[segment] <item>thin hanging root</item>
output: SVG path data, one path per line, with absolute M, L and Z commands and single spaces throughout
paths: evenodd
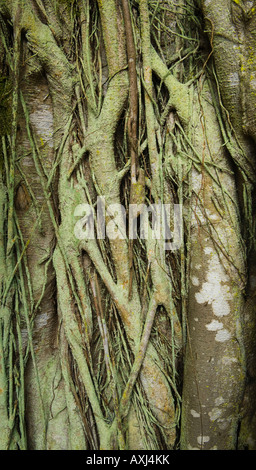
M 129 240 L 128 247 L 129 266 L 129 277 L 128 296 L 128 300 L 130 301 L 132 298 L 132 293 L 133 275 L 133 240 Z
M 20 165 L 17 161 L 16 164 L 16 165 L 21 175 L 22 179 L 25 183 L 26 188 L 28 191 L 32 201 L 33 205 L 35 209 L 36 215 L 38 219 L 41 215 L 37 200 L 31 187 L 31 186 L 28 181 L 27 178 Z M 40 219 L 39 224 L 39 231 L 42 232 L 42 222 Z
M 157 303 L 154 293 L 153 293 L 149 304 L 148 311 L 141 339 L 138 350 L 136 354 L 128 382 L 123 393 L 120 405 L 120 414 L 123 419 L 127 416 L 131 402 L 131 395 L 140 370 L 145 356 L 149 340 L 151 333 L 154 320 L 158 304 Z
M 90 283 L 93 295 L 93 297 L 99 328 L 102 339 L 103 346 L 105 358 L 106 367 L 107 371 L 108 379 L 110 379 L 111 375 L 110 356 L 108 343 L 108 339 L 103 324 L 102 312 L 102 308 L 100 299 L 99 294 L 100 294 L 98 286 L 97 276 L 96 272 L 94 275 L 95 276 L 90 278 Z
M 23 304 L 25 320 L 26 320 L 26 325 L 28 333 L 29 345 L 32 359 L 35 372 L 36 381 L 39 395 L 40 399 L 41 409 L 44 427 L 43 431 L 44 445 L 46 449 L 46 440 L 47 420 L 45 407 L 43 398 L 42 393 L 42 389 L 40 384 L 39 375 L 35 354 L 34 350 L 33 339 L 32 329 L 30 320 L 29 309 L 27 302 L 25 282 L 22 270 L 21 264 L 18 265 L 19 271 L 19 276 L 21 283 L 22 300 Z M 17 247 L 18 254 L 19 256 L 18 245 Z
M 116 418 L 118 435 L 119 449 L 124 451 L 125 447 L 125 441 L 122 428 L 122 422 L 119 410 L 119 404 L 117 387 L 116 372 L 113 354 L 111 354 L 109 344 L 109 334 L 107 328 L 102 306 L 100 290 L 98 280 L 97 273 L 95 272 L 93 277 L 90 278 L 90 282 L 93 294 L 93 296 L 100 332 L 102 339 L 103 346 L 108 379 L 111 380 L 111 390 L 113 398 L 115 409 Z M 111 362 L 110 357 L 112 360 Z
M 21 334 L 20 321 L 20 316 L 18 312 L 19 307 L 18 302 L 19 304 L 19 297 L 20 296 L 16 295 L 16 309 L 15 307 L 16 315 L 16 325 L 18 341 L 19 366 L 19 375 L 20 383 L 19 388 L 17 392 L 18 398 L 19 425 L 20 432 L 21 436 L 20 447 L 22 450 L 26 450 L 27 446 L 26 430 L 25 421 L 25 362 L 23 356 L 22 338 Z M 11 382 L 10 378 L 8 382 Z M 9 409 L 12 409 L 11 405 Z
M 70 366 L 70 360 L 68 354 L 69 345 L 65 335 L 64 329 L 62 327 L 60 334 L 61 362 L 62 372 L 65 384 L 65 392 L 68 397 L 67 402 L 67 406 L 69 415 L 69 419 L 71 431 L 71 442 L 72 440 L 72 434 L 74 431 L 74 436 L 73 438 L 77 446 L 77 429 L 73 430 L 74 406 L 76 405 L 79 411 L 87 439 L 90 444 L 90 448 L 96 451 L 97 447 L 97 439 L 94 439 L 93 431 L 90 427 L 87 419 L 84 415 L 84 411 L 82 408 L 73 380 L 71 380 L 72 374 Z
M 137 82 L 136 59 L 136 51 L 132 27 L 129 4 L 127 0 L 122 0 L 122 5 L 126 36 L 126 44 L 128 64 L 129 86 L 129 98 L 130 102 L 128 124 L 128 136 L 129 150 L 131 161 L 131 176 L 130 199 L 130 204 L 137 204 L 137 197 L 136 193 L 137 185 L 138 161 L 138 140 L 137 136 L 138 132 L 138 87 Z M 129 288 L 128 297 L 130 301 L 132 297 L 133 267 L 133 241 L 129 240 L 128 256 L 129 260 Z
M 27 241 L 24 245 L 16 263 L 8 279 L 7 285 L 3 295 L 3 299 L 2 300 L 3 304 L 5 303 L 8 293 L 16 273 L 24 257 L 32 238 L 35 231 L 38 225 L 40 225 L 41 216 L 46 204 L 47 203 L 44 203 L 40 210 L 40 211 L 30 233 L 30 235 Z M 16 241 L 18 235 L 17 233 L 14 240 Z
M 73 276 L 77 287 L 79 302 L 79 311 L 84 324 L 85 330 L 85 334 L 88 351 L 90 350 L 90 342 L 92 335 L 92 318 L 91 307 L 88 301 L 88 295 L 85 282 L 84 281 L 84 275 L 82 267 L 80 264 L 77 256 L 72 256 L 71 263 L 70 261 Z
M 66 271 L 66 266 L 59 248 L 56 248 L 53 259 L 57 277 L 57 284 L 62 294 L 59 298 L 60 311 L 62 315 L 65 332 L 65 334 L 73 354 L 74 358 L 79 366 L 80 374 L 96 419 L 98 425 L 98 429 L 102 429 L 103 432 L 109 432 L 102 413 L 97 392 L 95 388 L 87 362 L 87 361 L 84 355 L 84 349 L 79 329 L 73 313 L 73 301 L 70 289 L 68 275 Z

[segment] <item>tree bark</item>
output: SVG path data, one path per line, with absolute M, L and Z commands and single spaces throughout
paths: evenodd
M 0 94 L 3 113 L 0 119 L 1 148 L 0 189 L 0 449 L 84 450 L 189 449 L 209 450 L 255 449 L 255 232 L 253 199 L 255 178 L 255 7 L 252 1 L 203 1 L 99 0 L 44 0 L 0 0 Z M 161 238 L 154 237 L 154 216 L 148 226 L 148 237 L 129 240 L 129 225 L 139 223 L 143 206 L 152 208 L 165 204 L 171 207 L 171 218 L 164 237 L 161 219 Z M 78 218 L 82 232 L 88 225 L 88 206 L 94 223 L 94 238 L 78 239 L 76 229 Z M 106 238 L 97 236 L 98 200 L 104 200 Z M 176 229 L 174 203 L 182 209 L 182 221 Z M 141 207 L 135 217 L 132 211 L 134 203 Z

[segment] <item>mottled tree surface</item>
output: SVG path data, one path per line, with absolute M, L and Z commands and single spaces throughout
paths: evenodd
M 0 132 L 1 136 L 0 201 L 0 449 L 59 450 L 131 449 L 212 450 L 256 450 L 256 362 L 256 320 L 255 315 L 256 261 L 254 212 L 256 110 L 256 1 L 243 0 L 0 0 Z M 127 222 L 131 214 L 131 204 L 169 204 L 172 210 L 178 203 L 182 209 L 181 243 L 167 251 L 164 239 L 154 239 L 152 222 L 148 227 L 148 237 L 130 240 Z M 124 206 L 124 217 L 118 220 L 121 236 L 78 239 L 75 228 L 84 203 L 90 205 L 96 222 L 98 198 L 104 198 L 107 227 L 113 232 L 116 221 L 115 204 Z M 171 213 L 169 232 L 175 233 L 174 214 Z

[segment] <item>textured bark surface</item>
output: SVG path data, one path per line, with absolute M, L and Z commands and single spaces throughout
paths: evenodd
M 94 449 L 171 449 L 226 450 L 256 448 L 255 396 L 255 253 L 254 194 L 255 172 L 255 2 L 238 0 L 213 1 L 89 0 L 0 0 L 0 93 L 2 112 L 0 120 L 1 148 L 0 181 L 0 449 Z M 154 239 L 152 223 L 148 227 L 149 238 L 128 241 L 129 204 L 181 204 L 182 210 L 181 240 L 173 241 L 171 250 L 165 250 L 165 239 Z M 79 240 L 76 235 L 77 222 L 85 215 L 82 204 L 89 204 L 97 221 L 97 197 L 104 198 L 107 234 L 113 233 L 118 222 L 120 236 Z M 172 216 L 169 229 L 175 235 L 175 224 Z M 122 217 L 116 212 L 121 204 L 125 207 Z
M 212 129 L 207 134 L 207 147 L 205 151 L 205 164 L 214 155 L 218 156 L 218 163 L 223 170 L 217 181 L 207 174 L 194 171 L 191 176 L 191 184 L 194 192 L 192 210 L 191 234 L 190 283 L 188 299 L 188 308 L 187 327 L 188 340 L 185 362 L 183 397 L 183 422 L 182 449 L 235 449 L 236 445 L 239 414 L 239 405 L 243 397 L 245 378 L 244 350 L 242 336 L 241 313 L 244 303 L 242 291 L 245 280 L 245 265 L 243 257 L 237 210 L 237 199 L 234 180 L 229 172 L 231 168 L 225 152 L 222 148 L 222 141 L 212 103 L 203 100 L 207 97 L 207 88 L 203 94 L 201 104 L 205 114 L 204 124 L 206 129 Z M 201 124 L 197 119 L 194 125 L 196 129 L 194 146 L 199 150 L 205 138 Z M 222 212 L 217 208 L 221 190 L 224 192 Z M 219 171 L 212 173 L 217 176 Z

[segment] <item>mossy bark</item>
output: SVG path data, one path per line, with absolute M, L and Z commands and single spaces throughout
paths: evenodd
M 254 407 L 247 406 L 255 386 L 250 385 L 244 395 L 246 374 L 254 378 L 253 353 L 254 336 L 249 334 L 250 325 L 254 325 L 254 258 L 247 264 L 252 249 L 253 213 L 251 194 L 254 182 L 254 64 L 254 10 L 248 2 L 156 2 L 144 0 L 124 2 L 131 22 L 128 36 L 120 1 L 2 1 L 0 5 L 2 40 L 0 55 L 6 69 L 4 106 L 11 109 L 11 123 L 3 127 L 0 191 L 0 263 L 7 273 L 7 280 L 0 273 L 1 293 L 0 328 L 0 447 L 38 449 L 233 449 L 237 447 L 239 425 L 242 415 L 240 447 L 255 445 Z M 129 136 L 131 109 L 137 99 L 136 178 L 141 177 L 140 197 L 144 203 L 180 203 L 184 210 L 178 250 L 165 251 L 165 240 L 153 239 L 150 223 L 148 240 L 137 239 L 129 246 L 126 224 L 133 187 Z M 97 196 L 105 197 L 106 210 L 122 203 L 126 212 L 119 229 L 127 238 L 78 240 L 75 235 L 75 209 L 84 202 L 96 209 Z M 127 61 L 131 29 L 136 50 L 132 82 Z M 113 223 L 116 215 L 106 212 L 106 222 Z M 131 90 L 137 72 L 137 90 Z M 208 44 L 200 23 L 208 33 Z M 252 282 L 247 289 L 248 272 Z

